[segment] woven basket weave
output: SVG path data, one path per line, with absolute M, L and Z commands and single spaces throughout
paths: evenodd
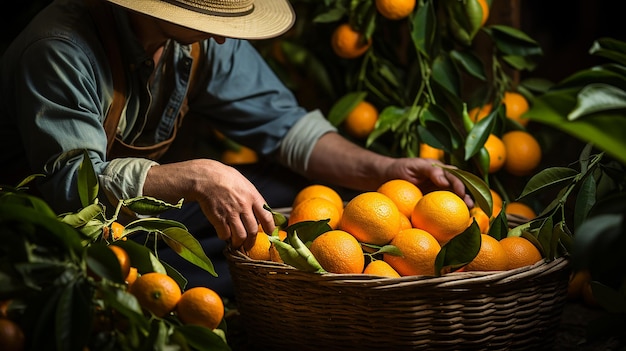
M 249 343 L 254 350 L 464 350 L 482 350 L 551 349 L 565 304 L 570 268 L 569 259 L 561 258 L 548 262 L 542 261 L 532 266 L 501 272 L 457 272 L 438 277 L 419 276 L 395 278 L 384 278 L 354 274 L 319 274 L 307 273 L 281 263 L 253 260 L 237 251 L 226 249 L 225 254 L 228 259 L 235 289 L 237 304 Z

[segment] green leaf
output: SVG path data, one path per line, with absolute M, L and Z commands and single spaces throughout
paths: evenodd
M 626 91 L 610 85 L 597 83 L 585 86 L 579 93 L 576 107 L 568 114 L 567 119 L 573 121 L 585 116 L 610 110 L 622 110 L 626 109 Z
M 435 272 L 437 276 L 450 271 L 453 271 L 467 264 L 473 260 L 479 252 L 481 244 L 481 235 L 480 230 L 475 220 L 473 223 L 462 233 L 454 237 L 443 246 L 437 256 L 435 262 Z
M 144 246 L 132 240 L 116 240 L 115 245 L 119 246 L 126 250 L 130 257 L 132 266 L 136 267 L 139 273 L 143 274 L 149 272 L 157 272 L 167 274 L 167 270 L 151 250 Z
M 56 345 L 58 350 L 79 350 L 86 344 L 90 336 L 91 326 L 93 322 L 93 292 L 84 279 L 80 279 L 65 286 L 57 304 L 55 315 Z
M 540 247 L 544 257 L 550 260 L 554 258 L 553 249 L 552 242 L 553 244 L 553 237 L 554 227 L 552 217 L 548 217 L 541 221 L 541 225 L 537 234 L 537 239 L 541 246 Z
M 516 200 L 519 200 L 532 195 L 538 193 L 553 189 L 557 187 L 562 187 L 572 182 L 579 174 L 576 170 L 566 167 L 552 167 L 543 170 L 533 176 L 527 183 L 519 196 Z
M 323 13 L 317 15 L 313 20 L 314 23 L 330 23 L 339 21 L 340 19 L 346 15 L 346 9 L 341 7 L 335 7 Z
M 83 150 L 83 160 L 78 168 L 77 179 L 77 186 L 80 200 L 83 208 L 93 203 L 97 197 L 99 189 L 99 186 L 97 177 L 87 150 Z
M 287 236 L 286 242 L 290 243 L 289 238 L 293 236 L 289 235 L 297 231 L 299 239 L 304 243 L 309 244 L 316 238 L 320 235 L 332 229 L 328 224 L 329 220 L 325 218 L 324 220 L 312 221 L 302 221 L 291 225 L 286 228 Z
M 97 243 L 89 246 L 87 249 L 86 263 L 89 270 L 99 277 L 100 277 L 119 284 L 124 284 L 125 278 L 122 274 L 121 266 L 114 253 L 106 245 Z
M 167 210 L 174 209 L 181 209 L 184 199 L 179 200 L 178 204 L 170 204 L 164 201 L 151 197 L 146 196 L 143 196 L 130 199 L 122 200 L 124 206 L 128 208 L 132 211 L 140 215 L 157 215 Z
M 411 27 L 410 31 L 413 44 L 418 52 L 428 58 L 429 58 L 434 39 L 434 34 L 436 31 L 436 16 L 434 12 L 432 4 L 430 1 L 425 1 L 423 5 L 418 7 L 409 18 Z
M 59 216 L 61 221 L 61 222 L 65 223 L 74 228 L 79 228 L 85 225 L 98 216 L 102 216 L 106 213 L 103 205 L 99 203 L 93 203 L 79 210 L 79 212 L 66 214 Z
M 450 56 L 454 63 L 455 63 L 462 68 L 464 72 L 468 73 L 469 75 L 482 81 L 486 81 L 487 78 L 485 72 L 484 66 L 481 60 L 475 55 L 471 51 L 466 51 L 450 50 Z
M 175 331 L 182 334 L 185 340 L 194 350 L 203 351 L 230 351 L 231 349 L 218 334 L 207 328 L 196 325 L 184 325 L 180 326 L 176 326 Z
M 576 196 L 574 212 L 574 228 L 578 228 L 582 222 L 586 219 L 591 209 L 596 203 L 596 183 L 594 177 L 590 176 L 585 178 L 580 186 L 578 193 Z
M 161 232 L 169 228 L 179 228 L 183 230 L 187 231 L 187 227 L 183 224 L 177 221 L 157 218 L 155 216 L 150 218 L 142 218 L 131 222 L 127 224 L 124 228 L 124 232 L 125 236 L 129 235 L 136 232 Z
M 9 192 L 1 195 L 0 198 L 0 205 L 12 206 L 17 208 L 22 207 L 31 208 L 40 215 L 38 216 L 47 217 L 56 217 L 55 213 L 46 202 L 39 197 L 20 192 Z
M 352 92 L 345 95 L 336 102 L 331 108 L 328 114 L 327 119 L 333 126 L 337 127 L 344 121 L 347 116 L 360 102 L 364 100 L 367 95 L 367 92 Z
M 489 137 L 493 129 L 495 122 L 496 114 L 489 114 L 488 116 L 482 119 L 475 123 L 469 132 L 465 141 L 465 160 L 467 161 L 472 157 L 477 154 L 484 145 L 486 141 Z
M 102 295 L 102 298 L 106 306 L 109 306 L 116 311 L 129 319 L 130 325 L 136 325 L 143 330 L 147 331 L 149 327 L 149 323 L 147 318 L 145 318 L 141 307 L 138 302 L 135 296 L 128 292 L 114 286 L 106 285 L 100 285 L 99 288 L 98 293 Z
M 622 65 L 626 66 L 626 43 L 622 41 L 612 38 L 600 38 L 593 43 L 590 49 L 589 54 L 595 55 L 607 58 L 617 62 Z
M 495 215 L 493 220 L 491 221 L 488 232 L 489 235 L 499 240 L 508 236 L 509 232 L 508 222 L 506 214 L 504 210 L 505 209 L 501 209 L 499 213 Z
M 449 57 L 443 55 L 439 55 L 433 60 L 432 69 L 432 79 L 451 94 L 456 96 L 460 95 L 460 83 L 461 79 L 458 71 Z
M 492 25 L 485 29 L 491 36 L 497 49 L 506 55 L 521 56 L 538 56 L 543 54 L 541 47 L 536 41 L 520 30 L 506 25 Z
M 183 258 L 208 272 L 213 276 L 217 277 L 212 261 L 207 256 L 197 239 L 187 231 L 178 227 L 171 227 L 162 231 L 164 242 Z

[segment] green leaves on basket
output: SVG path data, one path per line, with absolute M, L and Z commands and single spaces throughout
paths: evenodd
M 437 276 L 455 271 L 471 262 L 479 252 L 481 244 L 481 235 L 479 227 L 475 219 L 472 224 L 462 233 L 454 237 L 442 247 L 435 261 L 435 272 Z
M 273 235 L 269 237 L 271 243 L 273 243 L 284 263 L 306 272 L 322 273 L 326 273 L 326 272 L 312 254 L 309 249 L 299 237 L 295 230 L 289 230 L 285 239 L 285 241 L 281 241 L 278 236 Z
M 266 211 L 267 210 L 272 213 L 273 218 L 275 226 L 283 230 L 286 225 L 287 225 L 288 221 L 285 215 L 281 213 L 277 212 L 273 210 L 266 204 L 264 204 L 263 207 Z

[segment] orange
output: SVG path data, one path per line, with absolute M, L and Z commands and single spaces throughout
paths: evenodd
M 328 186 L 320 184 L 312 184 L 301 189 L 296 195 L 294 199 L 292 204 L 292 208 L 295 208 L 297 205 L 305 200 L 316 197 L 324 198 L 332 202 L 338 209 L 343 210 L 343 200 L 338 192 L 334 189 Z
M 582 285 L 581 292 L 581 296 L 584 303 L 589 307 L 595 307 L 599 306 L 595 296 L 594 296 L 591 284 L 592 280 L 591 277 L 589 280 L 585 281 Z
M 342 274 L 351 274 L 362 273 L 364 269 L 365 260 L 363 251 L 360 243 L 349 233 L 342 230 L 332 230 L 322 234 L 313 240 L 310 247 L 310 251 L 324 269 L 328 272 Z
M 433 147 L 425 143 L 420 143 L 420 151 L 419 156 L 422 158 L 428 158 L 435 159 L 443 162 L 445 153 L 444 150 Z
M 129 273 L 126 277 L 125 280 L 128 287 L 130 287 L 136 280 L 139 275 L 136 267 L 130 267 Z
M 376 0 L 375 3 L 377 9 L 380 14 L 384 17 L 391 20 L 397 20 L 402 19 L 407 17 L 411 14 L 414 9 L 416 4 L 416 0 Z
M 435 259 L 441 249 L 441 247 L 437 240 L 429 233 L 421 229 L 411 228 L 399 232 L 391 242 L 390 244 L 396 246 L 401 252 L 403 256 L 396 256 L 384 253 L 382 258 L 402 276 L 417 275 L 435 275 Z
M 113 240 L 117 240 L 121 238 L 125 239 L 125 236 L 124 238 L 122 237 L 124 229 L 124 226 L 120 223 L 115 221 L 111 223 L 111 232 Z
M 542 260 L 542 256 L 538 248 L 528 240 L 522 237 L 516 236 L 509 237 L 505 237 L 499 241 L 507 254 L 509 263 L 508 269 L 514 269 L 526 266 L 532 265 Z
M 500 242 L 490 235 L 485 234 L 481 234 L 481 244 L 480 249 L 477 255 L 466 267 L 466 271 L 503 271 L 508 269 L 509 263 L 507 254 Z
M 131 262 L 129 254 L 122 248 L 118 246 L 114 245 L 109 245 L 108 248 L 112 250 L 116 257 L 120 265 L 121 269 L 122 277 L 127 277 L 130 272 Z
M 363 272 L 364 274 L 368 274 L 373 275 L 385 277 L 396 278 L 400 277 L 400 274 L 384 260 L 374 260 L 369 263 L 365 268 Z
M 280 258 L 280 254 L 276 248 L 273 244 L 271 244 L 270 251 L 270 260 L 274 262 L 283 263 L 283 261 L 281 257 Z M 278 236 L 281 241 L 285 239 L 287 235 L 287 232 L 283 230 L 279 230 L 278 235 Z
M 346 117 L 343 123 L 343 125 L 347 134 L 357 139 L 366 139 L 374 129 L 378 118 L 378 111 L 374 105 L 366 101 L 361 101 Z
M 224 316 L 225 310 L 222 298 L 212 289 L 205 287 L 194 287 L 185 291 L 181 296 L 175 310 L 176 314 L 183 324 L 189 324 L 202 326 L 212 330 L 218 327 Z
M 506 159 L 504 165 L 504 169 L 510 174 L 518 176 L 523 176 L 531 174 L 541 162 L 542 154 L 541 147 L 535 138 L 528 132 L 519 130 L 515 130 L 506 133 L 501 137 L 506 151 Z
M 12 299 L 8 299 L 0 301 L 0 318 L 7 318 L 10 305 L 12 303 Z
M 409 217 L 403 215 L 401 216 L 400 217 L 400 221 L 401 225 L 400 226 L 400 230 L 412 228 L 412 224 Z
M 21 351 L 25 349 L 25 337 L 22 328 L 18 324 L 11 320 L 4 318 L 0 318 L 0 346 L 3 351 Z
M 390 242 L 400 229 L 402 215 L 395 203 L 387 196 L 378 192 L 364 192 L 351 199 L 346 205 L 341 219 L 338 228 L 352 234 L 360 242 L 377 245 L 384 245 Z
M 582 298 L 582 293 L 583 289 L 588 282 L 591 281 L 591 277 L 589 269 L 581 269 L 571 273 L 568 285 L 567 297 L 571 300 L 577 300 Z
M 479 207 L 473 207 L 470 211 L 470 223 L 471 225 L 473 219 L 475 219 L 480 229 L 480 232 L 485 234 L 488 233 L 489 228 L 490 224 L 490 217 Z
M 138 277 L 130 287 L 129 292 L 135 296 L 140 306 L 149 311 L 157 317 L 163 317 L 174 310 L 181 297 L 181 291 L 180 287 L 175 280 L 166 274 L 157 272 L 149 272 Z
M 341 215 L 340 210 L 331 202 L 323 198 L 312 198 L 302 202 L 292 209 L 288 221 L 288 225 L 304 221 L 316 221 L 329 219 L 328 225 L 333 229 L 337 228 Z
M 505 106 L 506 110 L 506 117 L 519 123 L 523 126 L 526 126 L 530 120 L 528 118 L 524 118 L 521 116 L 529 110 L 529 106 L 528 102 L 524 96 L 519 93 L 511 91 L 508 91 L 504 93 L 502 101 Z
M 534 210 L 528 205 L 524 203 L 520 202 L 514 202 L 516 201 L 506 204 L 505 213 L 507 214 L 511 214 L 515 215 L 529 219 L 533 219 L 537 216 Z
M 504 165 L 506 160 L 507 153 L 505 145 L 501 139 L 494 134 L 490 134 L 484 145 L 489 155 L 489 166 L 488 173 L 494 173 L 501 169 Z
M 228 149 L 222 152 L 221 159 L 222 162 L 229 165 L 248 164 L 255 163 L 258 161 L 258 157 L 257 153 L 253 150 L 245 146 L 241 145 L 239 149 L 240 150 Z
M 426 231 L 436 238 L 438 242 L 442 245 L 465 230 L 468 226 L 470 215 L 468 207 L 465 203 L 459 196 L 452 192 L 447 190 L 439 190 L 425 194 L 416 205 L 411 215 L 411 221 L 414 228 L 422 229 Z
M 473 122 L 477 122 L 482 119 L 486 117 L 491 113 L 492 109 L 492 104 L 490 103 L 485 104 L 485 105 L 472 108 L 468 113 L 468 114 L 470 118 Z M 481 1 L 483 0 L 478 0 Z
M 491 189 L 490 190 L 492 198 L 492 205 L 493 203 L 492 209 L 492 213 L 491 217 L 497 216 L 501 211 L 502 210 L 503 202 L 502 197 L 495 190 Z
M 481 26 L 484 26 L 485 22 L 486 23 L 489 16 L 490 12 L 489 6 L 486 0 L 477 0 L 481 6 L 482 12 Z
M 333 33 L 331 39 L 331 46 L 336 55 L 343 58 L 350 59 L 356 58 L 364 54 L 371 46 L 372 42 L 371 38 L 366 40 L 363 34 L 355 30 L 347 23 L 343 23 L 336 28 Z
M 250 249 L 245 252 L 247 256 L 255 260 L 259 260 L 270 261 L 270 250 L 271 242 L 269 241 L 269 237 L 264 231 L 260 230 L 257 234 L 253 245 Z
M 377 191 L 389 197 L 396 205 L 401 213 L 408 217 L 410 216 L 417 202 L 421 199 L 423 195 L 420 189 L 414 184 L 409 181 L 402 179 L 394 179 L 384 182 L 377 190 Z

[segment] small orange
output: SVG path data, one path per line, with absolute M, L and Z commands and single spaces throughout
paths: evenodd
M 367 274 L 385 277 L 396 278 L 400 277 L 400 274 L 384 260 L 373 260 L 364 268 L 363 274 Z
M 492 106 L 491 102 L 481 106 L 477 106 L 469 110 L 468 114 L 470 118 L 473 122 L 477 122 L 486 117 L 492 112 Z
M 377 245 L 384 245 L 390 242 L 400 229 L 402 215 L 397 206 L 388 196 L 378 192 L 364 192 L 352 198 L 345 206 L 338 228 L 352 234 L 359 242 Z
M 0 318 L 7 318 L 8 316 L 8 314 L 9 308 L 13 300 L 11 299 L 6 299 L 1 301 L 0 302 Z
M 481 234 L 481 244 L 480 249 L 477 255 L 470 263 L 465 266 L 467 271 L 503 271 L 508 269 L 509 262 L 507 254 L 500 242 L 493 237 L 486 234 Z
M 504 169 L 509 173 L 516 176 L 525 176 L 531 174 L 540 164 L 542 157 L 542 152 L 541 147 L 537 140 L 528 132 L 519 130 L 506 132 L 502 137 L 502 141 L 506 151 L 506 159 L 504 165 Z
M 122 277 L 127 277 L 130 272 L 131 260 L 129 254 L 122 248 L 118 246 L 114 245 L 108 245 L 107 247 L 114 253 L 120 265 L 121 269 Z
M 292 203 L 292 208 L 294 208 L 299 204 L 305 200 L 316 197 L 324 198 L 332 202 L 336 207 L 342 211 L 344 206 L 343 200 L 340 194 L 334 189 L 329 186 L 321 184 L 313 184 L 305 187 L 300 190 L 296 195 Z
M 413 11 L 416 5 L 416 0 L 375 0 L 375 5 L 379 13 L 384 17 L 391 20 L 399 20 L 408 17 Z
M 383 254 L 383 259 L 402 276 L 419 275 L 435 275 L 435 260 L 441 248 L 437 240 L 429 233 L 421 229 L 411 228 L 399 232 L 389 244 L 396 246 L 401 252 L 403 256 L 395 256 L 387 253 Z
M 589 269 L 580 269 L 571 273 L 570 278 L 568 284 L 568 288 L 567 295 L 568 299 L 572 301 L 577 300 L 582 298 L 582 294 L 583 288 L 591 279 L 591 275 Z
M 488 233 L 490 224 L 490 219 L 484 211 L 479 207 L 473 207 L 470 211 L 470 223 L 471 225 L 472 220 L 476 220 L 477 223 L 479 227 L 481 233 L 485 234 Z
M 492 198 L 493 209 L 491 217 L 498 216 L 501 211 L 502 210 L 503 202 L 502 198 L 499 193 L 492 189 L 490 189 L 491 194 Z
M 484 26 L 488 19 L 490 12 L 489 6 L 486 0 L 477 0 L 481 6 L 482 12 L 481 26 Z
M 534 210 L 528 205 L 522 202 L 514 202 L 516 201 L 506 204 L 505 213 L 507 214 L 511 214 L 515 215 L 529 219 L 533 219 L 537 216 Z
M 364 269 L 365 260 L 363 251 L 360 243 L 349 233 L 342 230 L 332 230 L 322 234 L 314 239 L 310 247 L 310 251 L 324 269 L 328 272 L 342 274 L 351 274 L 362 273 Z
M 241 144 L 239 150 L 229 149 L 222 152 L 221 157 L 222 162 L 229 165 L 248 164 L 256 163 L 258 161 L 258 157 L 257 153 L 253 150 Z
M 11 320 L 4 318 L 0 318 L 0 346 L 3 351 L 20 351 L 25 350 L 25 337 L 22 328 L 18 324 Z
M 136 280 L 139 275 L 138 271 L 136 267 L 130 267 L 129 274 L 126 276 L 125 281 L 128 287 L 130 287 Z
M 341 217 L 341 213 L 335 204 L 324 198 L 310 198 L 297 205 L 291 212 L 288 219 L 288 225 L 291 225 L 295 223 L 306 221 L 316 221 L 329 219 L 328 225 L 333 229 L 336 229 Z
M 509 262 L 508 269 L 514 269 L 535 264 L 541 260 L 542 256 L 538 248 L 525 238 L 517 236 L 513 236 L 509 237 L 506 237 L 500 240 L 500 242 L 508 256 Z
M 399 217 L 401 217 L 401 221 L 400 230 L 412 228 L 412 224 L 409 217 L 403 215 Z
M 113 240 L 117 240 L 121 238 L 124 239 L 127 239 L 121 235 L 123 235 L 124 227 L 121 223 L 115 221 L 111 223 L 111 233 Z
M 253 245 L 250 249 L 245 252 L 250 259 L 268 261 L 270 260 L 270 252 L 271 242 L 269 241 L 269 237 L 264 231 L 260 230 L 259 231 L 256 236 L 255 241 Z
M 428 158 L 435 159 L 443 162 L 445 154 L 444 150 L 433 147 L 428 144 L 424 143 L 420 143 L 420 147 L 419 156 L 422 158 Z
M 396 205 L 402 214 L 406 216 L 410 216 L 417 202 L 421 199 L 423 195 L 420 189 L 415 184 L 403 179 L 395 179 L 384 182 L 377 190 L 377 191 L 389 197 Z
M 521 116 L 529 110 L 529 106 L 528 102 L 524 96 L 519 93 L 512 91 L 508 91 L 504 93 L 502 101 L 505 106 L 506 110 L 506 117 L 519 123 L 523 126 L 526 126 L 530 120 L 528 118 L 524 118 Z
M 343 126 L 347 134 L 357 139 L 364 139 L 368 137 L 375 128 L 378 118 L 379 113 L 375 106 L 367 101 L 360 101 L 357 105 L 346 117 L 343 122 Z
M 174 279 L 164 273 L 154 272 L 149 272 L 138 277 L 130 287 L 129 292 L 135 296 L 140 306 L 149 311 L 156 316 L 161 318 L 174 310 L 181 297 L 181 291 L 180 287 Z
M 212 330 L 218 327 L 224 316 L 225 310 L 222 298 L 212 289 L 205 287 L 194 287 L 185 291 L 181 296 L 175 310 L 176 314 L 183 324 L 189 324 L 202 326 Z
M 347 23 L 343 23 L 335 29 L 331 37 L 331 46 L 336 55 L 343 58 L 350 59 L 356 58 L 364 54 L 370 47 L 372 43 L 371 38 L 366 40 L 363 34 L 355 30 Z
M 489 173 L 494 173 L 501 169 L 504 165 L 506 160 L 507 152 L 504 144 L 502 140 L 494 134 L 490 134 L 488 138 L 485 142 L 484 146 L 487 151 L 489 155 Z
M 434 236 L 441 245 L 445 244 L 451 239 L 465 230 L 468 226 L 470 215 L 468 207 L 465 203 L 459 196 L 452 192 L 447 190 L 439 190 L 425 194 L 416 204 L 411 215 L 411 221 L 414 228 L 422 229 Z
M 281 257 L 280 258 L 280 254 L 274 245 L 275 244 L 271 244 L 270 251 L 270 260 L 274 262 L 283 263 L 284 263 Z M 279 239 L 283 242 L 287 235 L 287 232 L 283 230 L 279 230 L 278 235 Z

